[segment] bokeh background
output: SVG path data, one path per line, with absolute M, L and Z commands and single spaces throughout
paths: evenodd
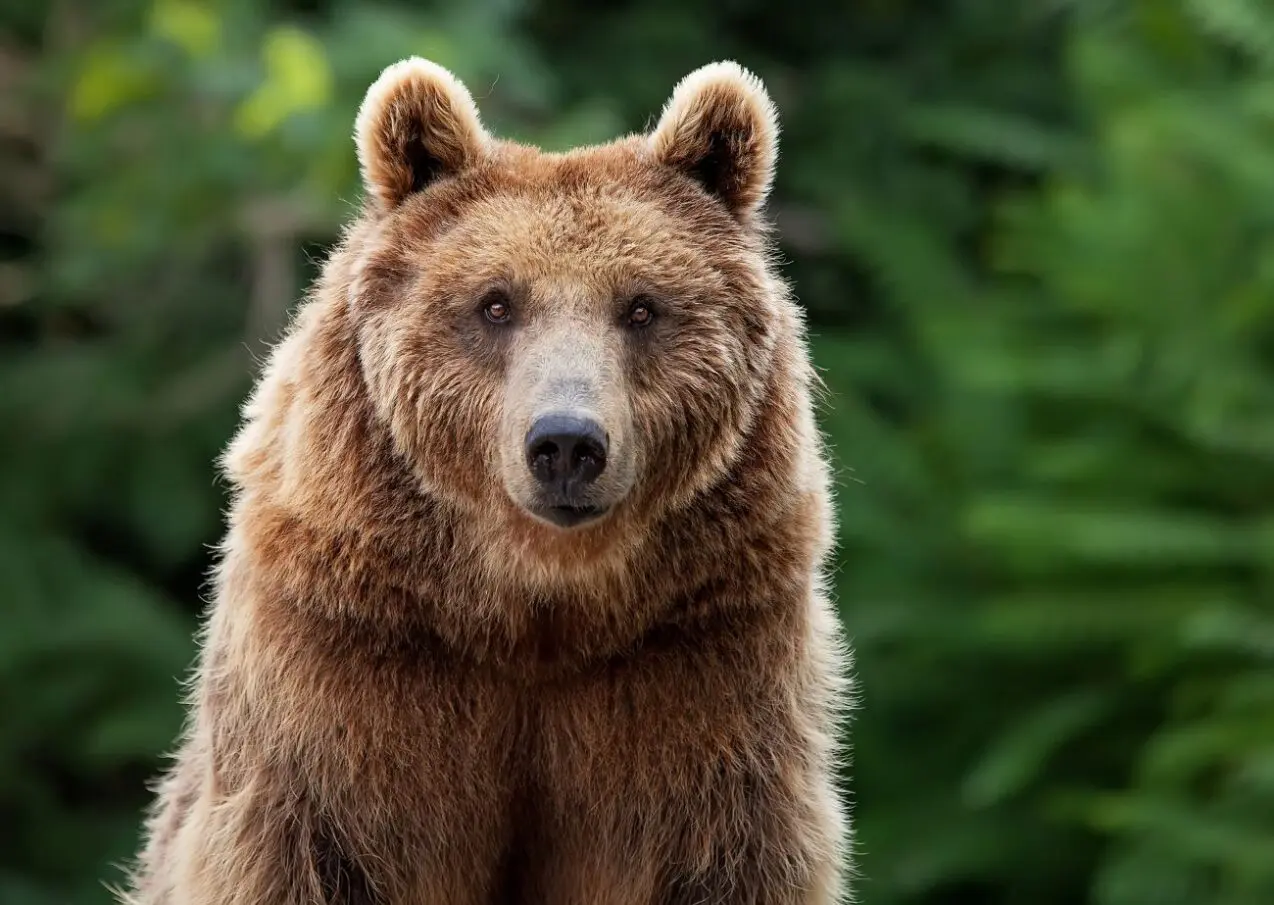
M 838 459 L 841 530 L 836 581 L 843 618 L 856 647 L 863 705 L 853 726 L 853 781 L 862 905 L 1272 905 L 1274 892 L 1274 8 L 1261 0 L 441 0 L 0 0 L 0 905 L 100 904 L 134 846 L 146 788 L 180 725 L 179 695 L 225 499 L 213 468 L 256 368 L 358 197 L 350 124 L 362 92 L 385 64 L 415 52 L 453 68 L 471 87 L 494 130 L 556 149 L 647 127 L 679 77 L 710 59 L 733 57 L 763 75 L 782 110 L 783 149 L 772 213 L 781 230 L 785 267 L 810 315 L 815 353 L 831 391 L 822 418 Z

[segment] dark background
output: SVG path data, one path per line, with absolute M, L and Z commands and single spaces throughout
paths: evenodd
M 681 75 L 714 58 L 736 58 L 766 79 L 782 113 L 782 153 L 772 211 L 782 232 L 785 269 L 810 313 L 816 356 L 832 392 L 822 415 L 841 475 L 837 585 L 843 618 L 856 647 L 863 705 L 853 726 L 853 783 L 862 905 L 1270 905 L 1274 900 L 1274 9 L 1259 0 L 678 0 L 398 2 L 211 0 L 0 0 L 0 905 L 105 904 L 103 884 L 134 848 L 145 788 L 180 726 L 179 694 L 225 498 L 213 469 L 257 365 L 358 197 L 351 125 L 361 94 L 384 65 L 414 52 L 451 67 L 469 84 L 494 130 L 557 149 L 647 127 Z

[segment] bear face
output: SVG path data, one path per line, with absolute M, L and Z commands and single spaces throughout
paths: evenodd
M 351 257 L 348 297 L 364 380 L 378 416 L 427 493 L 478 519 L 497 513 L 543 547 L 608 547 L 704 490 L 736 461 L 764 391 L 779 321 L 792 315 L 786 291 L 768 270 L 766 234 L 758 213 L 771 181 L 777 130 L 772 106 L 757 80 L 731 63 L 705 67 L 679 84 L 653 133 L 555 155 L 488 136 L 467 91 L 444 70 L 415 58 L 389 68 L 369 91 L 355 130 L 370 205 L 359 232 L 342 253 Z

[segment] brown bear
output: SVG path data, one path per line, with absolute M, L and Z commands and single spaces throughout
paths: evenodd
M 773 176 L 778 127 L 762 83 L 732 62 L 706 66 L 679 83 L 653 132 L 557 154 L 490 136 L 465 88 L 444 68 L 413 58 L 389 67 L 368 92 L 354 130 L 367 199 L 263 373 L 223 462 L 234 496 L 194 684 L 190 726 L 162 783 L 124 901 L 149 905 L 654 905 L 832 903 L 842 898 L 849 832 L 839 793 L 839 719 L 846 705 L 848 657 L 821 575 L 833 536 L 829 473 L 812 406 L 817 385 L 798 308 L 776 272 L 763 206 Z

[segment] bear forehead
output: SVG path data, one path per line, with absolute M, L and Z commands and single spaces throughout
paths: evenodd
M 658 282 L 710 278 L 739 258 L 746 240 L 727 215 L 691 187 L 674 181 L 622 144 L 555 154 L 517 147 L 505 151 L 481 171 L 458 179 L 444 195 L 423 202 L 408 218 L 404 238 L 419 237 L 418 252 L 436 267 L 451 262 L 459 275 L 486 276 L 496 272 L 528 281 L 574 276 L 595 280 L 645 278 Z M 437 221 L 438 205 L 449 210 L 444 223 Z

